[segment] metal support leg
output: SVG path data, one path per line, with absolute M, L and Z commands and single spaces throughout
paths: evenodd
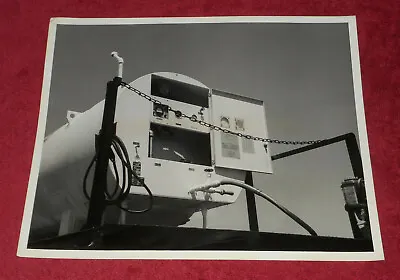
M 106 207 L 105 191 L 107 187 L 107 174 L 110 155 L 111 150 L 112 140 L 115 135 L 116 125 L 114 121 L 118 89 L 121 83 L 121 78 L 117 77 L 107 83 L 107 89 L 104 107 L 104 109 L 101 132 L 96 136 L 96 150 L 97 156 L 94 177 L 90 198 L 90 202 L 86 226 L 86 228 L 92 228 L 101 226 L 103 214 Z
M 248 211 L 249 227 L 250 231 L 259 231 L 259 229 L 257 213 L 256 205 L 255 196 L 253 192 L 246 190 L 246 195 Z M 246 171 L 245 183 L 251 186 L 253 186 L 253 179 L 252 172 L 248 171 L 247 173 Z

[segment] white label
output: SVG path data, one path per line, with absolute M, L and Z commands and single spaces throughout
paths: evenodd
M 254 141 L 251 139 L 242 138 L 242 148 L 244 153 L 248 153 L 252 154 L 255 153 Z
M 226 157 L 240 159 L 240 154 L 239 139 L 237 136 L 230 134 L 225 133 L 221 133 L 222 157 Z
M 236 117 L 235 122 L 235 129 L 238 131 L 243 131 L 245 130 L 244 125 L 244 120 L 242 119 L 237 119 Z
M 229 117 L 222 116 L 220 120 L 220 126 L 223 128 L 228 128 L 229 130 L 230 126 L 230 122 Z

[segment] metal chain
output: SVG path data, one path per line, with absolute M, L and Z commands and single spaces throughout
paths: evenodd
M 126 88 L 134 92 L 140 96 L 153 103 L 156 104 L 162 105 L 167 107 L 169 111 L 173 112 L 177 117 L 189 119 L 189 120 L 202 126 L 210 128 L 211 130 L 220 131 L 224 133 L 231 134 L 239 137 L 261 142 L 266 143 L 280 144 L 289 145 L 309 145 L 319 143 L 325 140 L 300 141 L 289 141 L 273 139 L 265 138 L 254 136 L 249 135 L 238 132 L 234 132 L 230 130 L 208 123 L 202 120 L 197 119 L 196 115 L 189 116 L 182 112 L 162 103 L 162 102 L 150 96 L 135 88 L 124 82 L 121 82 L 121 86 Z

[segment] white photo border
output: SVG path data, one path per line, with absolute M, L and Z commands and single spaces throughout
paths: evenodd
M 21 257 L 38 258 L 87 259 L 149 259 L 210 260 L 264 260 L 301 261 L 375 261 L 384 260 L 384 254 L 375 195 L 368 140 L 363 99 L 360 63 L 357 31 L 356 16 L 335 16 L 331 17 L 323 16 L 306 17 L 294 16 L 230 16 L 228 17 L 204 17 L 116 18 L 51 18 L 49 26 L 43 82 L 37 131 L 27 192 L 18 245 L 17 256 Z M 374 252 L 315 252 L 265 251 L 182 251 L 144 250 L 111 251 L 85 250 L 60 250 L 28 249 L 28 240 L 42 151 L 47 117 L 55 42 L 57 25 L 127 25 L 150 24 L 188 24 L 192 23 L 348 23 L 349 33 L 354 90 L 360 148 L 364 171 L 367 201 L 369 209 Z

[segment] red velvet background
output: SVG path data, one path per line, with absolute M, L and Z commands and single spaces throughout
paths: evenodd
M 214 1 L 210 0 L 150 1 L 129 0 L 111 1 L 54 0 L 44 1 L 0 0 L 0 108 L 1 112 L 0 125 L 0 229 L 0 279 L 187 279 L 392 279 L 400 279 L 399 265 L 400 199 L 400 90 L 400 55 L 400 3 L 396 0 L 379 1 L 361 0 L 306 1 L 302 0 L 260 0 L 256 1 L 230 0 Z M 45 260 L 16 258 L 16 251 L 35 138 L 42 83 L 48 26 L 50 17 L 144 17 L 167 16 L 213 16 L 218 15 L 357 15 L 365 107 L 375 186 L 386 260 L 381 262 L 290 262 L 208 261 L 179 261 Z

